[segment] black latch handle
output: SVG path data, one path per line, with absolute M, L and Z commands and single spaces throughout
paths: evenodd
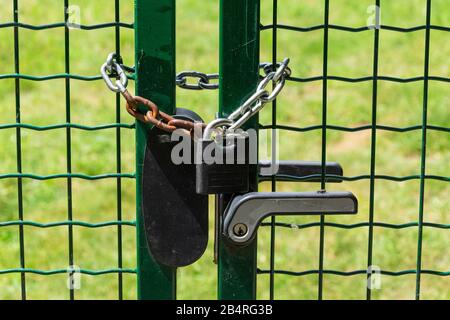
M 356 197 L 350 192 L 320 192 L 254 192 L 235 197 L 229 205 L 225 212 L 223 231 L 224 235 L 228 237 L 234 244 L 244 245 L 248 244 L 254 237 L 259 226 L 264 219 L 273 215 L 308 215 L 331 214 L 356 214 L 358 209 L 358 203 Z

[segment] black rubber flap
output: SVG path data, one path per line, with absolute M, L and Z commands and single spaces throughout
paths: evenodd
M 208 196 L 196 194 L 196 169 L 195 164 L 173 164 L 171 157 L 172 148 L 179 142 L 170 142 L 170 135 L 155 128 L 149 131 L 143 171 L 143 192 L 142 199 L 145 230 L 149 249 L 152 255 L 159 263 L 172 267 L 181 267 L 191 264 L 199 259 L 206 249 L 208 240 Z M 194 147 L 192 142 L 191 154 L 194 158 Z

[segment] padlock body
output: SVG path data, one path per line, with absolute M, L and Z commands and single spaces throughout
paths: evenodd
M 245 193 L 249 191 L 249 137 L 238 135 L 217 141 L 213 140 L 198 140 L 197 152 L 202 151 L 202 159 L 196 163 L 196 193 L 201 194 Z

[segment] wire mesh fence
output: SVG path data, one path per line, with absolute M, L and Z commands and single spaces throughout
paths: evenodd
M 304 126 L 290 123 L 285 125 L 277 121 L 277 113 L 291 101 L 274 102 L 272 109 L 272 115 L 266 117 L 267 123 L 259 127 L 264 130 L 278 129 L 282 137 L 284 131 L 296 132 L 292 139 L 310 139 L 312 133 L 317 132 L 321 135 L 317 140 L 321 150 L 316 150 L 323 165 L 327 160 L 336 161 L 336 153 L 330 152 L 330 136 L 336 132 L 359 133 L 368 132 L 370 155 L 366 157 L 370 164 L 366 173 L 342 176 L 347 188 L 356 188 L 356 193 L 363 203 L 360 214 L 368 219 L 354 223 L 343 223 L 334 219 L 327 219 L 322 215 L 319 220 L 298 222 L 273 218 L 263 225 L 270 228 L 270 240 L 259 246 L 259 252 L 265 250 L 267 257 L 264 267 L 258 267 L 258 274 L 267 276 L 266 283 L 260 286 L 269 290 L 269 298 L 283 297 L 293 283 L 300 284 L 292 277 L 306 277 L 296 294 L 303 296 L 301 290 L 311 292 L 306 297 L 323 299 L 336 282 L 344 282 L 343 277 L 357 277 L 357 281 L 352 283 L 352 293 L 347 291 L 342 296 L 371 299 L 377 291 L 370 286 L 376 273 L 390 277 L 402 277 L 406 283 L 408 274 L 414 277 L 414 284 L 407 287 L 403 294 L 398 290 L 403 287 L 397 283 L 397 289 L 391 289 L 393 297 L 414 298 L 420 298 L 423 275 L 432 275 L 441 281 L 450 275 L 447 264 L 440 270 L 424 268 L 423 256 L 426 250 L 435 250 L 432 246 L 424 246 L 424 230 L 429 230 L 429 234 L 450 228 L 442 216 L 440 221 L 431 216 L 431 206 L 425 208 L 427 182 L 434 181 L 443 182 L 440 188 L 445 190 L 444 183 L 449 183 L 448 170 L 443 170 L 441 174 L 428 173 L 427 164 L 432 155 L 426 148 L 437 135 L 448 140 L 448 116 L 441 126 L 429 122 L 429 107 L 430 87 L 432 83 L 448 83 L 450 79 L 444 75 L 435 75 L 430 72 L 431 51 L 440 49 L 437 41 L 430 45 L 432 34 L 438 32 L 443 39 L 447 39 L 450 28 L 441 21 L 432 21 L 432 10 L 442 10 L 445 4 L 428 0 L 410 4 L 400 1 L 398 9 L 409 13 L 407 23 L 415 19 L 415 15 L 423 18 L 423 24 L 404 27 L 384 24 L 384 13 L 393 10 L 392 3 L 378 0 L 362 2 L 358 8 L 366 7 L 369 19 L 366 25 L 353 26 L 345 25 L 346 20 L 352 22 L 350 10 L 346 12 L 347 16 L 333 15 L 333 10 L 343 3 L 339 1 L 320 1 L 322 22 L 312 25 L 303 25 L 301 21 L 279 22 L 280 13 L 290 9 L 284 1 L 262 1 L 263 23 L 261 27 L 261 36 L 271 42 L 271 48 L 262 44 L 267 56 L 276 62 L 281 56 L 286 56 L 292 42 L 311 41 L 306 35 L 322 39 L 322 52 L 317 51 L 321 64 L 320 75 L 302 76 L 295 72 L 291 78 L 291 86 L 305 86 L 311 83 L 320 83 L 314 89 L 321 93 L 320 123 Z M 422 75 L 409 77 L 393 76 L 380 72 L 380 56 L 387 45 L 380 40 L 390 32 L 402 34 L 420 33 L 421 39 L 412 45 L 421 44 Z M 377 139 L 384 132 L 392 132 L 405 135 L 414 132 L 420 133 L 420 141 L 416 147 L 420 160 L 415 168 L 416 173 L 406 175 L 384 174 L 377 172 L 377 154 L 390 151 L 377 148 Z M 354 126 L 335 125 L 342 120 L 334 114 L 330 117 L 330 102 L 336 99 L 335 89 L 338 82 L 348 83 L 358 91 L 357 84 L 370 83 L 370 103 L 370 108 L 364 109 L 366 114 L 370 116 L 370 122 Z M 387 125 L 378 119 L 386 120 L 382 113 L 387 111 L 380 103 L 387 87 L 394 85 L 398 93 L 394 99 L 401 99 L 402 92 L 398 85 L 421 84 L 415 94 L 422 97 L 422 109 L 414 110 L 420 115 L 419 122 L 407 126 Z M 390 199 L 376 197 L 376 189 L 385 187 L 382 181 L 389 181 L 396 184 L 391 192 L 399 192 L 401 185 L 408 181 L 418 181 L 417 206 L 413 208 L 415 215 L 413 220 L 396 223 L 385 222 L 381 219 L 392 218 L 382 210 L 394 210 L 387 205 L 381 210 L 379 205 Z M 397 265 L 391 270 L 380 264 L 380 253 L 374 254 L 375 244 L 386 241 L 380 234 L 381 229 L 389 229 L 397 232 L 390 240 L 395 242 L 405 236 L 400 231 L 413 228 L 418 234 L 407 238 L 411 244 L 415 243 L 414 268 L 403 270 Z M 280 243 L 293 240 L 288 234 L 279 229 L 291 228 L 298 236 L 310 229 L 317 228 L 313 245 L 318 254 L 312 256 L 311 269 L 299 270 L 285 259 L 277 259 Z M 331 54 L 341 42 L 349 41 L 344 33 L 369 34 L 365 39 L 360 37 L 353 42 L 362 41 L 371 49 L 362 57 L 370 62 L 372 74 L 355 77 L 345 76 L 361 65 L 369 65 L 361 60 L 339 70 L 339 75 L 329 72 L 336 62 L 336 55 Z M 329 267 L 339 265 L 327 258 L 331 253 L 326 251 L 326 245 L 337 251 L 333 238 L 359 229 L 364 231 L 352 240 L 366 244 L 363 248 L 349 244 L 348 250 L 357 250 L 352 259 L 360 260 L 362 268 L 351 270 L 344 264 L 342 269 Z M 306 181 L 312 178 L 321 177 L 320 189 L 334 188 L 326 180 L 332 177 L 323 170 L 320 175 L 304 177 L 273 177 L 270 187 L 274 192 L 281 183 L 277 183 L 277 178 L 289 178 L 295 181 Z M 292 58 L 300 60 L 297 65 L 310 63 L 311 56 L 305 49 Z M 301 257 L 312 243 L 305 240 L 305 247 L 301 244 L 295 247 L 298 251 L 289 253 Z M 351 186 L 362 181 L 368 181 L 368 197 L 364 196 L 364 188 Z M 320 13 L 307 10 L 313 4 L 306 2 L 302 8 L 314 17 L 318 17 Z M 428 193 L 428 197 L 435 200 L 444 194 Z M 303 101 L 299 100 L 294 103 L 294 107 L 305 108 Z M 403 252 L 399 250 L 398 255 L 411 256 L 413 252 Z M 437 71 L 436 64 L 446 62 L 439 60 L 433 62 Z M 396 118 L 404 117 L 398 109 Z M 387 250 L 381 254 L 388 255 L 394 253 Z M 357 45 L 355 51 L 347 54 L 357 55 Z M 448 169 L 448 164 L 440 163 L 443 167 Z M 309 255 L 304 255 L 304 259 L 311 259 Z M 441 241 L 448 239 L 442 234 Z M 334 41 L 329 40 L 333 32 Z M 447 100 L 443 99 L 439 102 L 445 104 Z M 447 291 L 441 297 L 449 296 Z M 332 21 L 344 22 L 339 25 Z M 339 116 L 345 117 L 343 110 Z M 384 193 L 385 198 L 392 196 Z M 372 43 L 366 41 L 369 36 Z M 359 105 L 358 101 L 349 101 Z M 402 201 L 400 194 L 397 200 Z M 366 254 L 358 254 L 364 250 Z M 402 43 L 409 41 L 402 39 Z M 361 148 L 358 153 L 364 152 Z
M 5 132 L 2 156 L 2 163 L 7 163 L 6 157 L 14 157 L 5 143 L 7 135 L 15 142 L 16 166 L 0 173 L 1 188 L 5 197 L 1 207 L 0 232 L 4 241 L 17 236 L 17 248 L 5 249 L 1 271 L 4 298 L 18 298 L 27 299 L 30 286 L 28 279 L 32 278 L 33 298 L 45 298 L 46 282 L 33 275 L 45 276 L 50 281 L 60 274 L 67 278 L 67 282 L 63 279 L 57 283 L 67 283 L 68 291 L 62 289 L 59 293 L 69 292 L 68 298 L 75 299 L 78 275 L 83 274 L 92 276 L 115 275 L 116 298 L 124 298 L 124 274 L 136 274 L 134 267 L 126 268 L 123 262 L 123 226 L 135 227 L 136 221 L 124 219 L 122 200 L 124 180 L 135 180 L 134 172 L 124 172 L 122 140 L 123 130 L 134 129 L 134 125 L 122 122 L 120 97 L 116 96 L 114 110 L 109 103 L 107 114 L 114 114 L 114 120 L 111 116 L 95 125 L 85 124 L 88 120 L 81 117 L 79 111 L 73 120 L 73 108 L 80 109 L 80 100 L 74 99 L 84 93 L 92 96 L 92 90 L 80 89 L 80 82 L 88 83 L 94 88 L 101 77 L 94 68 L 94 76 L 71 72 L 71 66 L 75 60 L 80 70 L 80 44 L 90 45 L 88 33 L 112 30 L 109 45 L 111 51 L 121 52 L 121 29 L 133 29 L 133 24 L 121 22 L 121 5 L 119 0 L 110 1 L 107 12 L 114 14 L 110 22 L 87 24 L 81 24 L 80 8 L 86 11 L 93 8 L 84 2 L 66 0 L 55 3 L 40 3 L 40 7 L 26 1 L 13 0 L 5 9 L 0 26 L 3 54 L 8 54 L 8 45 L 13 49 L 12 72 L 0 71 L 0 79 L 6 92 L 10 83 L 14 94 L 13 105 L 3 102 L 2 115 L 15 115 L 13 122 L 0 123 L 0 130 Z M 96 206 L 86 207 L 91 213 L 80 218 L 79 205 L 88 194 L 79 190 L 85 187 L 79 181 L 95 182 L 93 181 L 107 181 L 115 182 L 108 187 L 115 196 L 116 214 L 109 220 L 95 214 Z M 92 132 L 101 137 L 98 132 L 108 131 L 106 145 L 115 145 L 114 151 L 106 150 L 115 168 L 109 172 L 97 174 L 96 169 L 80 172 L 80 159 L 85 156 L 93 161 L 105 161 L 96 150 L 84 150 L 94 154 L 86 155 L 80 147 L 80 131 Z M 117 243 L 93 251 L 88 259 L 92 261 L 103 250 L 115 250 L 115 254 L 109 252 L 115 263 L 103 268 L 79 268 L 81 251 L 92 245 L 83 237 L 87 235 L 81 229 L 107 229 L 110 234 L 104 236 Z M 40 216 L 33 209 L 36 193 L 46 188 L 35 181 L 50 182 L 60 181 L 48 187 L 47 193 L 56 193 L 59 198 L 51 200 Z M 35 88 L 42 95 L 48 95 L 47 103 L 52 109 L 47 110 L 42 102 L 32 106 L 33 102 L 24 98 L 37 83 L 48 83 L 51 88 Z M 31 148 L 28 140 L 24 151 L 23 143 L 24 137 L 37 137 L 38 132 L 50 133 L 43 146 L 35 141 Z M 54 250 L 59 253 L 58 262 L 61 256 L 66 259 L 67 268 L 48 268 Z M 40 174 L 31 170 L 44 171 L 45 166 L 52 167 L 53 162 L 63 162 L 58 173 Z M 23 22 L 35 20 L 40 8 L 43 15 L 48 14 L 47 21 L 54 17 L 57 22 L 51 23 Z M 38 74 L 54 63 L 61 67 L 62 72 L 42 75 Z M 39 55 L 44 64 L 35 63 L 34 68 L 30 68 L 29 54 Z M 43 119 L 36 115 L 30 118 L 31 107 L 42 109 Z M 61 123 L 39 125 L 54 119 L 56 113 L 61 113 Z M 4 211 L 14 207 L 11 203 L 14 192 L 16 196 L 16 215 Z M 36 41 L 42 41 L 42 52 L 30 52 L 30 48 L 36 50 Z M 51 45 L 60 46 L 62 55 L 51 51 Z M 102 144 L 94 135 L 86 140 Z M 33 229 L 46 229 L 45 235 L 41 235 Z M 95 106 L 95 98 L 91 97 L 93 111 L 100 106 Z M 91 191 L 102 197 L 103 192 L 95 189 Z M 21 290 L 10 290 L 16 288 L 18 276 Z M 30 159 L 41 164 L 33 167 L 30 163 Z M 73 30 L 81 30 L 83 36 L 75 34 Z M 44 39 L 56 39 L 55 43 L 49 43 Z M 78 201 L 77 210 L 74 209 L 74 198 Z M 71 40 L 74 36 L 78 38 L 74 46 Z M 63 64 L 54 61 L 59 55 Z M 54 211 L 59 209 L 64 210 L 65 215 Z M 66 298 L 56 293 L 53 297 Z M 46 152 L 51 154 L 51 160 L 46 156 Z M 85 111 L 89 118 L 93 113 Z M 16 131 L 13 138 L 11 129 Z M 3 268 L 10 265 L 19 267 Z M 104 116 L 106 112 L 96 112 Z M 11 190 L 14 183 L 16 191 Z
M 279 130 L 281 158 L 342 162 L 345 172 L 343 185 L 327 184 L 327 173 L 307 177 L 273 177 L 272 182 L 260 184 L 265 190 L 351 190 L 359 197 L 361 206 L 358 216 L 350 218 L 273 218 L 261 227 L 258 250 L 258 298 L 448 298 L 449 265 L 445 254 L 449 225 L 444 215 L 448 209 L 448 151 L 449 117 L 442 105 L 448 104 L 448 69 L 443 58 L 448 49 L 445 43 L 450 31 L 445 14 L 447 7 L 445 0 L 384 1 L 366 0 L 350 5 L 338 0 L 294 1 L 261 0 L 261 61 L 278 61 L 289 55 L 294 72 L 285 89 L 286 94 L 261 114 L 261 131 Z M 0 296 L 10 298 L 81 298 L 88 297 L 129 298 L 136 289 L 134 126 L 122 110 L 123 106 L 118 95 L 110 100 L 97 92 L 105 89 L 97 70 L 106 56 L 96 57 L 97 53 L 117 51 L 132 61 L 134 50 L 132 38 L 133 20 L 133 0 L 83 1 L 40 2 L 33 19 L 25 1 L 11 0 L 10 10 L 0 11 L 0 142 L 0 196 L 0 284 L 4 289 Z M 198 59 L 210 54 L 208 43 L 195 43 L 187 26 L 200 32 L 206 24 L 212 29 L 217 21 L 217 8 L 210 3 L 200 6 L 188 1 L 177 1 L 187 10 L 179 10 L 178 16 L 202 9 L 202 25 L 187 16 L 179 35 L 179 63 L 184 67 L 216 72 L 216 59 Z M 179 284 L 185 292 L 181 297 L 198 298 L 191 288 L 200 282 L 207 298 L 215 298 L 214 266 L 208 258 L 189 271 L 183 271 Z M 190 99 L 183 92 L 180 100 L 204 115 L 213 116 L 215 95 Z M 89 277 L 82 283 L 98 293 L 90 295 L 66 285 L 66 279 L 75 281 L 78 272 Z M 367 288 L 368 269 L 383 276 L 383 286 L 388 292 Z M 301 182 L 321 177 L 321 184 L 278 182 L 278 178 Z M 81 17 L 91 16 L 93 22 L 76 21 L 77 7 L 84 11 Z M 387 67 L 389 58 L 400 67 L 393 72 Z M 403 17 L 407 24 L 396 25 Z M 37 98 L 29 99 L 33 89 Z

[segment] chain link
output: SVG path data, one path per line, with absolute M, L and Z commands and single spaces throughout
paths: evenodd
M 122 59 L 114 53 L 110 53 L 105 63 L 101 67 L 100 71 L 103 78 L 106 84 L 110 90 L 117 93 L 123 91 L 127 87 L 128 83 L 128 77 L 125 72 L 120 63 Z M 115 85 L 112 81 L 111 78 L 116 78 Z
M 209 90 L 214 90 L 219 88 L 219 83 L 211 83 L 211 80 L 215 80 L 219 79 L 219 74 L 215 73 L 213 74 L 206 74 L 201 72 L 195 71 L 184 71 L 176 74 L 176 83 L 180 88 L 192 90 L 200 90 L 204 89 Z M 191 84 L 188 80 L 188 78 L 198 79 L 196 84 Z
M 270 73 L 277 70 L 282 71 L 284 72 L 286 77 L 290 77 L 292 73 L 291 69 L 287 66 L 283 69 L 279 69 L 283 62 L 277 62 L 275 66 L 271 63 L 267 62 L 264 62 L 259 65 L 260 69 L 263 70 L 263 71 L 266 77 L 269 73 Z M 277 81 L 281 73 L 278 73 L 278 77 L 275 78 Z M 261 77 L 264 78 L 264 76 Z

